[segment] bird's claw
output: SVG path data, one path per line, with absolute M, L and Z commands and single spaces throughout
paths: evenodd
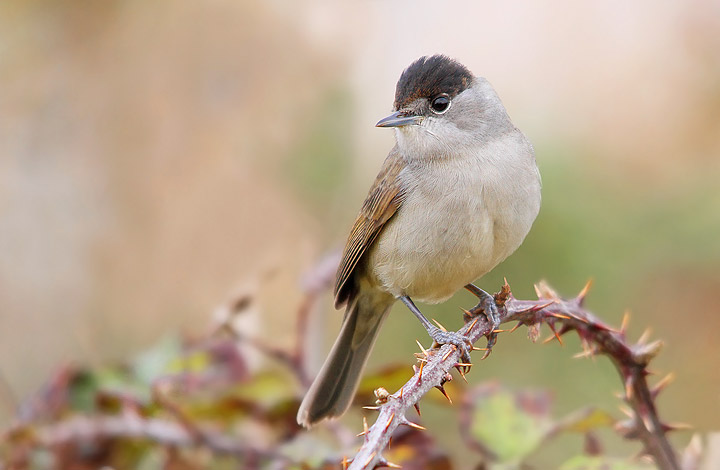
M 433 326 L 429 331 L 429 333 L 434 342 L 440 345 L 447 344 L 451 344 L 458 348 L 461 354 L 460 359 L 462 363 L 469 364 L 471 363 L 470 353 L 472 350 L 472 344 L 466 336 L 457 332 L 444 331 L 437 327 Z
M 500 313 L 494 297 L 483 290 L 471 284 L 466 286 L 468 290 L 478 297 L 479 301 L 477 305 L 471 309 L 469 313 L 474 313 L 481 312 L 492 326 L 492 330 L 486 335 L 487 339 L 487 343 L 486 350 L 482 358 L 483 359 L 488 357 L 497 341 L 497 330 L 501 323 L 500 318 Z M 473 317 L 465 318 L 466 323 Z M 467 317 L 467 314 L 463 316 Z

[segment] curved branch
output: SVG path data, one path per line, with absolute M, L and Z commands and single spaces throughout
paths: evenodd
M 624 326 L 617 330 L 609 327 L 584 308 L 583 303 L 589 284 L 576 298 L 568 300 L 562 299 L 548 286 L 543 284 L 536 286 L 538 301 L 519 300 L 512 297 L 507 282 L 495 297 L 502 323 L 516 321 L 531 328 L 531 336 L 536 336 L 540 325 L 545 322 L 551 329 L 557 339 L 569 331 L 576 331 L 582 341 L 585 351 L 581 355 L 606 354 L 616 367 L 624 384 L 625 399 L 632 409 L 630 420 L 620 424 L 619 429 L 625 437 L 643 442 L 645 452 L 651 455 L 660 470 L 680 470 L 676 455 L 666 436 L 666 432 L 674 428 L 660 421 L 653 401 L 667 381 L 663 381 L 654 389 L 650 389 L 646 380 L 648 363 L 660 350 L 662 343 L 658 341 L 647 344 L 641 339 L 637 344 L 627 343 Z M 465 365 L 458 364 L 460 353 L 453 345 L 443 345 L 440 349 L 426 352 L 413 377 L 397 392 L 386 397 L 385 402 L 378 407 L 379 415 L 374 425 L 365 431 L 365 441 L 349 466 L 350 470 L 372 469 L 381 466 L 391 465 L 381 455 L 395 429 L 401 425 L 417 426 L 405 417 L 407 410 L 417 404 L 421 397 L 433 388 L 442 389 L 443 384 L 450 379 L 449 373 L 455 366 L 462 375 Z M 479 311 L 470 311 L 475 318 L 458 331 L 473 343 L 492 332 L 492 324 Z

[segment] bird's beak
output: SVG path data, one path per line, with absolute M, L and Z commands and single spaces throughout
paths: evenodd
M 407 111 L 398 111 L 380 120 L 376 125 L 376 127 L 401 127 L 409 125 L 413 125 L 417 124 L 421 121 L 422 117 L 413 115 L 408 115 Z

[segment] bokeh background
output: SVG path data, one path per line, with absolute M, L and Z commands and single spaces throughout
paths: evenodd
M 62 363 L 100 364 L 133 356 L 169 332 L 207 330 L 214 310 L 239 291 L 253 292 L 260 306 L 244 326 L 259 336 L 279 341 L 292 337 L 301 276 L 320 256 L 340 247 L 373 178 L 393 141 L 392 133 L 372 126 L 390 110 L 396 81 L 402 69 L 419 56 L 440 52 L 453 56 L 493 83 L 515 122 L 533 141 L 544 182 L 542 211 L 522 249 L 480 282 L 491 291 L 507 276 L 517 297 L 533 296 L 532 283 L 544 278 L 563 294 L 575 294 L 590 277 L 596 280 L 587 305 L 609 322 L 619 324 L 625 310 L 631 311 L 630 333 L 636 337 L 647 327 L 667 345 L 655 364 L 658 374 L 674 372 L 678 379 L 659 400 L 663 416 L 707 431 L 720 428 L 720 53 L 720 2 L 709 0 L 573 2 L 290 1 L 246 2 L 223 0 L 188 2 L 7 0 L 0 3 L 0 423 Z M 510 386 L 551 388 L 559 414 L 589 403 L 614 409 L 620 384 L 609 363 L 571 360 L 579 345 L 570 339 L 565 347 L 533 345 L 520 332 L 502 337 L 492 357 L 470 373 L 471 382 L 495 377 Z M 370 367 L 392 360 L 408 360 L 424 330 L 399 306 L 382 331 Z M 312 359 L 318 367 L 341 321 L 328 295 L 324 308 L 316 313 Z M 463 292 L 443 305 L 425 308 L 448 327 L 460 325 L 459 306 L 472 306 L 472 297 Z

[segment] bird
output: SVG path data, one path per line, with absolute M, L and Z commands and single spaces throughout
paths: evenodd
M 473 75 L 467 67 L 445 55 L 422 56 L 405 68 L 397 82 L 392 114 L 379 121 L 376 127 L 393 129 L 396 142 L 384 162 L 362 206 L 348 237 L 337 272 L 334 290 L 336 308 L 346 307 L 341 329 L 322 368 L 308 390 L 298 410 L 297 423 L 306 427 L 343 415 L 352 402 L 364 368 L 381 326 L 395 301 L 401 300 L 421 322 L 436 344 L 455 344 L 461 350 L 463 362 L 468 361 L 471 348 L 466 338 L 455 332 L 447 332 L 430 323 L 417 307 L 415 301 L 432 304 L 444 302 L 464 286 L 479 295 L 486 308 L 485 312 L 496 327 L 499 323 L 491 295 L 472 284 L 515 251 L 523 242 L 539 212 L 541 200 L 541 180 L 532 144 L 512 122 L 497 93 L 485 78 Z

